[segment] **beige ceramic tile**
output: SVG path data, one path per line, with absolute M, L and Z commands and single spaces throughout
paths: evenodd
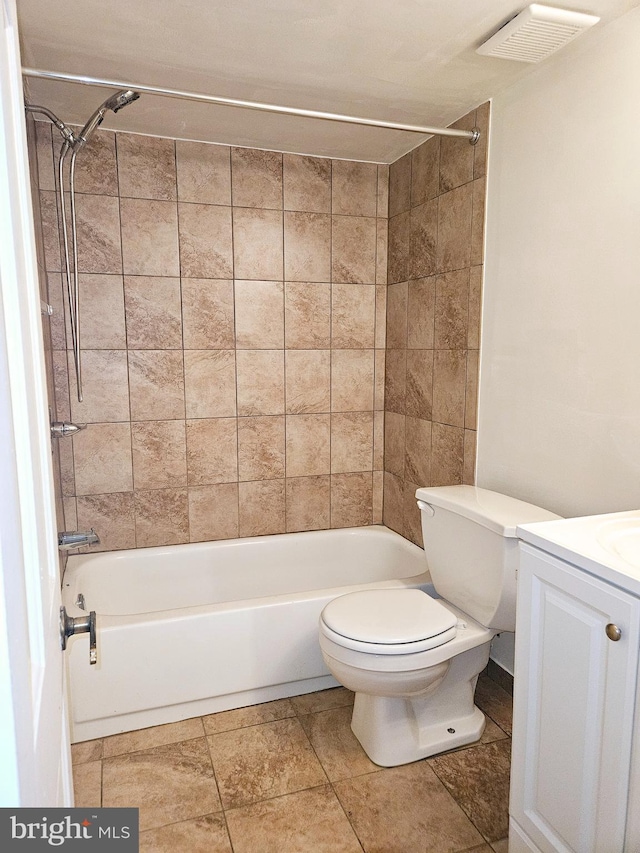
M 246 148 L 232 147 L 231 152 L 232 194 L 232 202 L 234 206 L 249 208 L 269 208 L 282 209 L 283 201 L 282 176 L 282 154 L 278 152 Z
M 189 486 L 195 486 L 234 482 L 238 479 L 237 456 L 237 422 L 235 418 L 192 419 L 186 422 L 186 441 L 188 481 Z
M 75 187 L 77 193 L 89 193 L 118 196 L 118 181 L 116 157 L 116 133 L 104 130 L 98 130 L 90 139 L 88 143 L 76 160 Z M 68 173 L 69 158 L 65 169 Z M 56 150 L 56 169 L 58 161 Z M 125 134 L 119 134 L 120 138 Z
M 60 236 L 59 231 L 57 205 L 55 192 L 42 190 L 39 194 L 40 211 L 43 241 L 44 241 L 45 264 L 47 271 L 58 271 L 62 270 L 61 259 Z
M 221 732 L 234 730 L 295 716 L 293 708 L 289 699 L 285 698 L 242 708 L 235 709 L 205 716 L 202 720 L 204 725 L 205 734 L 212 735 Z
M 266 480 L 251 482 L 243 482 L 239 484 L 239 537 L 249 537 L 284 533 L 286 528 L 285 517 L 285 479 L 278 480 Z
M 189 740 L 203 737 L 204 731 L 201 718 L 197 717 L 191 719 L 118 734 L 104 738 L 103 757 L 107 758 Z
M 120 223 L 118 199 L 113 197 L 77 193 L 76 198 L 76 211 L 78 258 L 78 272 L 95 273 L 122 273 L 122 255 L 120 235 Z
M 191 542 L 238 538 L 238 483 L 227 483 L 225 484 L 191 487 L 188 494 L 190 538 Z
M 407 346 L 411 349 L 432 349 L 434 345 L 435 311 L 435 296 L 436 292 L 435 277 L 430 277 L 408 282 L 408 307 Z
M 331 474 L 371 471 L 373 467 L 373 412 L 352 412 L 350 413 L 335 413 L 331 415 Z
M 376 300 L 375 298 L 375 311 L 376 315 L 375 324 L 375 347 L 384 349 L 386 345 L 386 328 L 387 306 L 387 286 L 378 284 L 375 287 Z
M 103 738 L 92 740 L 72 744 L 71 748 L 72 764 L 75 765 L 85 763 L 91 761 L 100 760 L 103 756 Z
M 498 724 L 510 736 L 512 729 L 512 697 L 494 681 L 486 676 L 481 676 L 478 680 L 475 698 L 476 703 L 480 709 Z
M 411 201 L 411 152 L 393 163 L 390 167 L 389 172 L 389 217 L 393 217 L 410 209 Z
M 348 216 L 332 216 L 332 281 L 346 283 L 363 283 L 374 284 L 376 280 L 376 218 Z
M 325 476 L 290 478 L 286 478 L 286 527 L 288 532 L 322 529 L 328 529 L 330 525 L 330 476 Z
M 207 738 L 224 809 L 235 808 L 323 784 L 326 777 L 297 718 L 283 720 L 212 735 Z
M 128 355 L 132 420 L 150 420 L 181 419 L 185 417 L 185 401 L 183 355 L 182 351 L 170 350 L 129 350 Z
M 78 403 L 75 385 L 75 370 L 71 353 L 68 354 L 69 375 L 72 379 L 71 400 L 71 418 L 76 423 L 85 423 L 129 421 L 129 392 L 127 374 L 127 355 L 125 351 L 103 350 L 82 352 L 83 401 Z
M 469 300 L 468 333 L 467 346 L 471 349 L 479 349 L 480 345 L 480 331 L 482 291 L 482 285 L 483 267 L 478 266 L 470 268 L 469 287 Z
M 138 752 L 104 760 L 103 783 L 103 805 L 107 807 L 130 806 L 134 802 L 140 810 L 140 829 L 145 830 L 219 811 L 220 801 L 204 737 L 160 746 Z
M 176 140 L 177 189 L 179 201 L 206 204 L 231 205 L 230 147 L 226 146 Z
M 377 216 L 387 218 L 388 214 L 389 175 L 389 166 L 380 164 L 377 168 L 378 172 L 377 179 Z
M 366 473 L 331 474 L 331 527 L 336 528 L 362 526 L 372 524 L 373 502 L 373 489 L 372 472 Z
M 231 207 L 222 206 L 180 203 L 178 207 L 181 275 L 185 277 L 198 278 L 227 279 L 233 275 Z
M 389 231 L 388 220 L 384 219 L 376 219 L 376 277 L 375 279 L 377 284 L 387 284 L 388 278 L 388 241 Z
M 508 834 L 509 773 L 511 744 L 508 739 L 494 742 L 431 759 L 429 764 L 486 839 L 491 842 L 500 840 Z
M 294 697 L 290 700 L 295 711 L 299 715 L 304 715 L 328 710 L 345 706 L 352 706 L 354 701 L 354 693 L 343 687 L 335 687 Z
M 135 492 L 136 547 L 143 547 L 173 544 L 181 544 L 189 541 L 189 516 L 187 502 L 187 493 L 185 489 L 158 489 L 147 491 L 139 490 Z
M 244 481 L 251 481 L 265 479 L 281 479 L 285 473 L 285 416 L 275 417 L 247 417 L 238 419 L 238 452 L 239 480 Z
M 463 475 L 462 482 L 466 485 L 475 485 L 476 451 L 476 440 L 477 432 L 465 429 L 464 434 L 464 444 Z
M 180 272 L 177 205 L 173 202 L 139 199 L 120 199 L 120 212 L 122 232 L 122 252 L 124 273 L 130 275 L 167 276 L 178 276 Z
M 234 350 L 219 350 L 185 350 L 184 357 L 186 412 L 187 418 L 205 418 L 234 417 L 236 413 L 236 355 Z
M 334 160 L 332 164 L 332 213 L 340 215 L 377 216 L 377 190 L 378 168 L 375 164 L 341 160 Z
M 235 345 L 234 316 L 234 287 L 232 280 L 196 279 L 182 278 L 182 310 L 184 345 L 185 349 L 203 350 L 208 349 L 232 349 Z
M 334 784 L 334 788 L 367 853 L 455 853 L 481 843 L 483 839 L 431 769 L 424 761 L 401 767 L 384 770 Z
M 234 284 L 235 299 L 236 345 L 239 349 L 277 349 L 284 347 L 284 283 L 271 281 L 246 281 L 236 280 Z
M 412 209 L 410 217 L 410 248 L 409 271 L 412 279 L 430 276 L 436 272 L 436 266 L 437 246 L 439 237 L 438 226 L 438 201 L 434 199 Z
M 61 350 L 67 348 L 67 329 L 68 317 L 65 317 L 65 307 L 67 298 L 66 293 L 66 284 L 63 292 L 62 276 L 58 273 L 49 273 L 47 276 L 48 292 L 48 302 L 52 305 L 53 313 L 50 318 L 52 343 L 53 350 Z
M 281 853 L 297 851 L 312 851 L 316 853 L 361 853 L 362 849 L 335 795 L 328 785 L 290 794 L 242 808 L 232 810 L 226 813 L 227 821 L 235 853 Z
M 129 423 L 92 423 L 73 437 L 73 447 L 76 495 L 113 493 L 131 491 L 133 482 L 132 477 L 131 433 Z
M 126 276 L 124 284 L 125 295 L 127 344 L 130 349 L 180 349 L 182 345 L 182 333 L 180 287 L 179 278 L 165 277 Z
M 476 109 L 476 126 L 480 131 L 480 137 L 474 148 L 474 178 L 478 178 L 484 176 L 486 172 L 486 163 L 488 144 L 489 125 L 490 117 L 490 103 L 486 102 Z
M 419 547 L 424 548 L 421 525 L 422 521 L 421 513 L 417 506 L 415 494 L 417 489 L 425 483 L 413 483 L 405 479 L 403 490 L 404 496 L 404 509 L 403 513 L 404 529 L 404 536 Z
M 469 269 L 463 269 L 436 276 L 435 324 L 435 347 L 439 349 L 465 349 L 468 332 L 469 298 Z
M 79 279 L 80 313 L 82 322 L 81 331 L 81 347 L 88 349 L 125 349 L 126 344 L 123 281 L 122 276 L 89 274 L 80 274 Z
M 290 281 L 319 282 L 329 282 L 331 273 L 331 217 L 325 214 L 287 211 L 284 215 L 284 270 L 285 278 Z
M 275 415 L 284 413 L 284 352 L 280 350 L 268 350 L 239 350 L 236 355 L 237 363 L 237 392 L 238 416 L 262 415 Z
M 385 410 L 403 414 L 406 410 L 406 382 L 407 354 L 406 350 L 386 350 L 385 379 Z
M 285 352 L 286 414 L 321 413 L 330 412 L 330 350 L 289 350 Z
M 332 346 L 339 349 L 356 348 L 372 348 L 375 343 L 376 319 L 376 285 L 334 284 L 332 288 Z
M 466 184 L 439 197 L 438 202 L 438 229 L 437 268 L 439 272 L 445 272 L 470 266 L 472 210 L 472 184 Z
M 351 730 L 352 706 L 346 706 L 335 709 L 301 716 L 300 721 L 328 777 L 331 782 L 362 775 L 380 769 L 367 756 Z
M 411 202 L 412 206 L 417 206 L 438 195 L 439 183 L 440 137 L 432 137 L 411 152 Z
M 75 496 L 75 482 L 73 458 L 72 442 L 59 442 L 58 453 L 59 457 L 61 486 L 63 497 Z M 70 416 L 65 419 L 69 420 Z
M 286 419 L 286 472 L 288 477 L 305 477 L 330 473 L 330 414 L 302 414 L 300 415 L 288 415 Z
M 54 165 L 52 141 L 52 126 L 47 122 L 36 121 L 34 126 L 36 141 L 36 152 L 38 175 L 38 186 L 40 190 L 55 190 L 56 184 L 56 178 L 54 169 Z
M 374 440 L 373 467 L 374 471 L 379 471 L 383 470 L 384 464 L 384 435 L 385 415 L 384 411 L 376 411 L 374 414 Z
M 419 418 L 407 417 L 405 427 L 405 476 L 412 482 L 426 487 L 430 484 L 431 472 L 431 438 L 432 426 L 431 422 Z
M 478 382 L 478 371 L 479 351 L 470 349 L 467 353 L 466 384 L 464 425 L 467 430 L 475 430 L 477 427 L 477 404 Z
M 395 349 L 406 348 L 407 344 L 408 302 L 408 282 L 390 284 L 387 289 L 387 317 L 386 344 L 389 349 Z
M 117 137 L 117 154 L 120 197 L 128 197 L 166 200 L 173 200 L 177 199 L 176 186 L 175 143 L 172 139 L 120 133 Z
M 131 438 L 133 458 L 133 468 L 135 489 L 177 488 L 186 486 L 187 479 L 185 425 L 183 420 L 165 420 L 161 421 L 148 421 L 131 424 Z
M 483 263 L 484 249 L 484 234 L 485 212 L 486 186 L 486 179 L 483 177 L 473 181 L 472 221 L 470 259 L 471 265 L 478 265 Z
M 374 409 L 377 411 L 384 411 L 385 376 L 386 366 L 385 362 L 386 358 L 386 350 L 382 349 L 377 349 L 374 353 Z
M 98 807 L 102 806 L 101 797 L 102 773 L 102 761 L 90 761 L 73 767 L 74 806 L 78 808 L 89 808 Z
M 367 411 L 373 409 L 374 359 L 374 350 L 344 350 L 332 350 L 332 411 Z
M 283 217 L 281 211 L 244 208 L 233 208 L 233 247 L 235 276 L 240 279 L 270 280 L 283 281 Z
M 410 236 L 411 220 L 409 211 L 398 215 L 389 220 L 388 233 L 388 284 L 396 283 L 408 280 L 409 275 L 410 245 Z
M 464 432 L 462 428 L 436 423 L 432 424 L 432 453 L 431 486 L 457 485 L 462 483 L 464 451 Z
M 432 413 L 433 381 L 433 350 L 408 350 L 406 365 L 406 414 L 430 421 Z
M 283 158 L 284 176 L 284 210 L 290 210 L 323 213 L 331 213 L 331 160 L 326 158 L 309 157 L 291 154 L 284 154 Z
M 432 419 L 438 423 L 456 426 L 464 426 L 465 417 L 466 353 L 462 350 L 436 350 L 434 354 L 433 371 L 433 398 Z
M 122 493 L 83 496 L 77 497 L 77 528 L 66 528 L 84 530 L 93 527 L 100 537 L 99 545 L 89 547 L 90 551 L 97 551 L 136 548 L 134 504 L 133 492 Z
M 383 524 L 404 536 L 404 500 L 402 479 L 385 471 L 384 479 Z
M 373 495 L 372 504 L 373 524 L 382 524 L 383 522 L 384 479 L 384 473 L 381 469 L 373 472 Z
M 509 838 L 505 838 L 498 841 L 493 842 L 491 846 L 491 850 L 495 853 L 508 853 L 509 848 L 508 839 Z
M 384 470 L 400 478 L 404 478 L 406 416 L 392 412 L 385 412 L 385 419 L 384 448 Z
M 233 853 L 229 839 L 224 816 L 220 814 L 213 814 L 152 829 L 140 833 L 140 853 L 173 853 L 177 850 L 189 851 L 189 853 Z
M 331 285 L 327 284 L 286 282 L 285 287 L 285 344 L 287 348 L 308 349 L 323 349 L 330 347 L 331 319 Z
M 440 193 L 445 193 L 472 180 L 474 169 L 474 147 L 466 138 L 444 137 L 440 141 Z M 450 127 L 461 130 L 472 130 L 475 125 L 475 110 L 453 123 Z

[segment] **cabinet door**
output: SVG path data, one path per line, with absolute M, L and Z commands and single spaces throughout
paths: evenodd
M 518 582 L 511 816 L 540 850 L 579 853 L 618 853 L 623 850 L 633 725 L 638 654 L 640 600 L 528 545 L 522 545 Z M 611 623 L 622 629 L 619 641 L 608 639 L 605 626 Z

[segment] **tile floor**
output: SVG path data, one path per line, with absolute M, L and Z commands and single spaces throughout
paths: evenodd
M 487 726 L 480 743 L 401 767 L 386 769 L 376 766 L 367 757 L 349 729 L 353 695 L 342 687 L 73 745 L 74 779 L 77 806 L 132 806 L 140 808 L 141 853 L 181 850 L 194 853 L 398 853 L 507 853 L 507 816 L 511 718 L 511 696 L 487 675 L 480 676 L 475 700 L 487 716 Z

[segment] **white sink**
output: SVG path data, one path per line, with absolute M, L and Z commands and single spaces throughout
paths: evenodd
M 637 513 L 631 513 L 626 517 L 619 517 L 603 522 L 595 529 L 595 537 L 603 548 L 633 566 L 640 567 L 640 518 Z

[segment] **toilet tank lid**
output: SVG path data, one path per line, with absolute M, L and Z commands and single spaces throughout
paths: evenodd
M 471 520 L 505 537 L 516 538 L 516 527 L 521 524 L 560 519 L 558 515 L 532 504 L 489 490 L 466 485 L 416 489 L 416 499 L 435 507 L 446 509 Z

